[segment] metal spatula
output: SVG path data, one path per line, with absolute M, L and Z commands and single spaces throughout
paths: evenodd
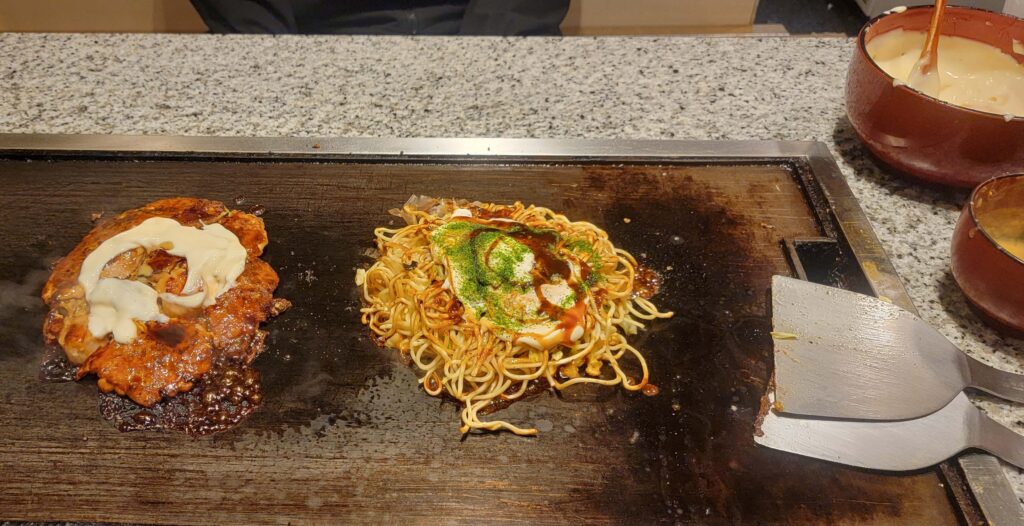
M 927 416 L 911 420 L 897 421 L 860 421 L 825 419 L 780 415 L 770 410 L 761 425 L 762 435 L 753 437 L 757 443 L 771 448 L 844 464 L 880 470 L 901 471 L 919 469 L 937 464 L 970 447 L 982 449 L 1014 465 L 1024 468 L 1024 438 L 992 420 L 970 402 L 965 394 L 960 393 L 947 406 Z
M 777 410 L 787 413 L 853 419 L 897 420 L 918 418 L 943 408 L 966 387 L 974 387 L 1011 401 L 1024 402 L 1024 376 L 998 370 L 969 357 L 924 321 L 899 307 L 873 297 L 782 276 L 773 276 L 772 288 Z

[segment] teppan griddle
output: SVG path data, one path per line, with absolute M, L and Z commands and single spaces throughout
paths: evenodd
M 1020 508 L 993 458 L 975 454 L 914 474 L 888 474 L 855 469 L 757 447 L 750 436 L 771 371 L 769 280 L 773 273 L 789 273 L 891 298 L 904 307 L 913 307 L 825 146 L 816 143 L 587 141 L 479 139 L 259 139 L 0 135 L 0 519 L 153 523 L 610 523 L 813 524 L 1020 524 Z M 633 340 L 647 357 L 660 394 L 649 398 L 610 388 L 547 393 L 513 404 L 502 417 L 542 429 L 536 439 L 503 434 L 459 437 L 457 407 L 426 395 L 394 353 L 375 347 L 359 322 L 354 270 L 365 265 L 374 227 L 398 222 L 387 212 L 415 194 L 540 204 L 605 228 L 615 242 L 664 275 L 665 283 L 655 302 L 677 314 Z M 294 308 L 270 324 L 269 350 L 255 362 L 263 375 L 265 403 L 253 417 L 229 432 L 195 440 L 175 433 L 120 433 L 98 415 L 95 382 L 47 383 L 38 380 L 44 307 L 37 295 L 50 263 L 73 247 L 90 228 L 92 213 L 112 214 L 161 197 L 198 196 L 263 208 L 271 241 L 265 257 L 283 277 L 278 294 L 293 301 Z

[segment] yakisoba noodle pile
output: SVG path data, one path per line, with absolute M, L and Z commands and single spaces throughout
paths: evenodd
M 463 403 L 461 432 L 505 429 L 523 436 L 537 433 L 501 420 L 483 421 L 479 416 L 491 403 L 512 401 L 523 396 L 532 383 L 545 383 L 558 390 L 582 383 L 623 386 L 627 390 L 640 390 L 648 384 L 648 369 L 642 354 L 627 342 L 626 336 L 636 334 L 647 320 L 670 317 L 673 313 L 659 311 L 647 298 L 654 290 L 640 290 L 636 283 L 637 262 L 628 252 L 614 247 L 603 230 L 588 222 L 574 222 L 548 209 L 516 203 L 510 206 L 414 197 L 398 214 L 408 222 L 407 227 L 375 229 L 378 258 L 370 268 L 357 271 L 356 282 L 361 287 L 364 301 L 361 318 L 379 342 L 404 354 L 423 373 L 420 381 L 429 395 L 447 394 Z M 634 360 L 643 374 L 637 381 L 622 371 L 625 360 Z

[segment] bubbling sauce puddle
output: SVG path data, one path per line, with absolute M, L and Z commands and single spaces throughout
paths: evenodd
M 193 437 L 199 437 L 227 430 L 239 424 L 259 407 L 262 401 L 261 379 L 258 371 L 250 365 L 233 362 L 217 363 L 197 382 L 192 390 L 172 398 L 164 399 L 148 408 L 137 404 L 128 398 L 114 393 L 99 393 L 99 409 L 102 417 L 122 432 L 139 431 L 178 431 Z M 60 352 L 59 356 L 45 357 L 40 367 L 39 378 L 44 381 L 59 382 L 73 381 L 76 368 Z
M 645 299 L 649 299 L 656 295 L 662 285 L 663 279 L 660 274 L 651 268 L 639 264 L 635 269 L 634 286 L 634 294 Z

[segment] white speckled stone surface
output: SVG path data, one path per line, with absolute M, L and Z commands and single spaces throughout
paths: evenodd
M 834 38 L 538 38 L 284 37 L 136 35 L 36 35 L 0 34 L 0 132 L 274 136 L 365 136 L 388 137 L 467 136 L 565 138 L 634 138 L 819 140 L 828 144 L 925 319 L 973 356 L 1000 368 L 1024 372 L 1024 342 L 1000 337 L 977 321 L 948 272 L 950 236 L 965 193 L 918 188 L 879 169 L 860 147 L 844 115 L 843 88 L 852 41 Z M 993 417 L 1020 432 L 1024 429 L 1024 407 L 977 396 L 975 400 Z M 1008 466 L 1007 471 L 1019 495 L 1024 497 L 1024 474 Z

